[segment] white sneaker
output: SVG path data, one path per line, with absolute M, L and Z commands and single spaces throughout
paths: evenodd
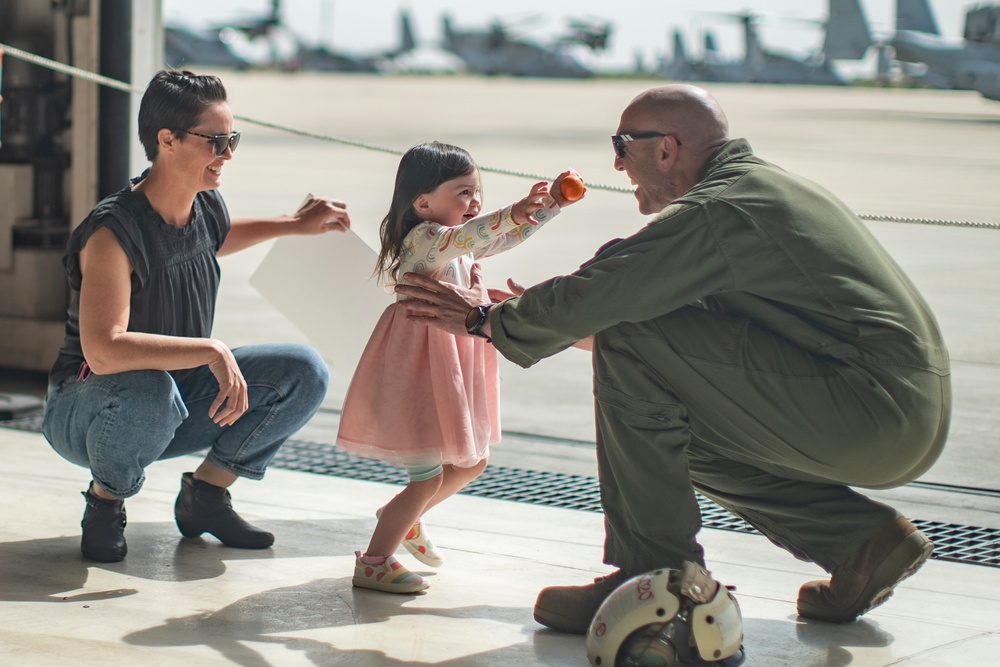
M 365 564 L 361 560 L 361 552 L 356 552 L 355 572 L 352 581 L 353 586 L 391 593 L 406 594 L 423 591 L 429 587 L 429 583 L 421 577 L 405 568 L 394 556 L 390 556 L 380 565 Z

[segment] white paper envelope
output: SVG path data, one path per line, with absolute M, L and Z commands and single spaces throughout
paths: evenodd
M 352 230 L 343 233 L 333 232 L 315 236 L 291 236 L 279 238 L 250 279 L 250 283 L 293 324 L 303 333 L 333 368 L 342 373 L 352 374 L 374 327 L 385 308 L 395 300 L 395 295 L 381 289 L 373 272 L 377 256 L 376 252 Z

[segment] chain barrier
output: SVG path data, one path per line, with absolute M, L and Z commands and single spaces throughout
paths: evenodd
M 0 43 L 0 54 L 4 53 L 30 63 L 118 90 L 135 94 L 142 94 L 145 90 L 124 82 L 39 56 L 15 47 Z M 235 114 L 234 119 L 253 125 L 314 139 L 367 150 L 401 156 L 404 151 L 294 128 Z M 977 228 L 1000 229 L 1000 223 L 915 218 L 885 215 L 857 214 L 859 218 L 870 221 Z M 549 176 L 480 165 L 480 171 L 529 179 L 537 181 L 549 180 Z M 587 187 L 591 189 L 630 194 L 634 191 L 626 187 L 587 182 Z
M 916 224 L 938 226 L 947 226 L 992 229 L 1000 229 L 1000 224 L 987 222 L 963 221 L 936 219 L 930 219 L 883 215 L 865 214 L 857 214 L 859 218 L 871 221 Z

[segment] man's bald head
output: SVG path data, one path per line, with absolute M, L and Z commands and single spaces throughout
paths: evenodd
M 696 184 L 707 161 L 728 139 L 728 122 L 718 102 L 702 88 L 684 84 L 670 84 L 649 89 L 633 99 L 621 114 L 617 135 L 630 135 L 627 145 L 622 139 L 616 145 L 615 169 L 626 172 L 636 187 L 635 194 L 641 213 L 648 214 L 658 212 Z
M 707 157 L 728 140 L 728 121 L 719 103 L 705 89 L 685 84 L 670 84 L 652 88 L 635 97 L 623 113 L 623 120 L 628 114 L 634 121 L 640 121 L 643 127 L 655 127 L 661 131 L 673 134 L 687 147 Z

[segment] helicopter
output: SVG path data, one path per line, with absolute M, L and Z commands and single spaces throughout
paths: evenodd
M 359 54 L 335 51 L 322 46 L 308 46 L 282 21 L 282 0 L 271 0 L 269 12 L 201 30 L 197 30 L 175 25 L 165 25 L 166 59 L 169 64 L 191 64 L 223 66 L 244 69 L 251 67 L 277 68 L 289 71 L 304 70 L 333 72 L 378 73 L 382 71 L 382 64 L 414 48 L 414 41 L 408 15 L 402 11 L 400 18 L 400 39 L 398 47 L 385 52 L 370 54 Z
M 476 30 L 458 30 L 454 28 L 450 16 L 446 14 L 442 17 L 443 48 L 453 53 L 462 59 L 470 71 L 487 75 L 506 75 L 524 77 L 583 78 L 593 76 L 593 71 L 579 60 L 571 51 L 571 44 L 584 44 L 595 51 L 606 48 L 611 29 L 610 22 L 596 30 L 594 25 L 580 22 L 571 25 L 571 32 L 551 45 L 512 36 L 508 25 L 495 18 L 488 28 Z
M 272 39 L 281 26 L 279 0 L 272 0 L 269 14 L 250 16 L 242 20 L 200 29 L 169 23 L 164 26 L 165 62 L 172 66 L 190 66 L 194 65 L 230 67 L 242 69 L 273 63 L 279 59 L 279 51 L 284 51 L 287 58 L 289 46 L 281 50 Z M 261 45 L 266 44 L 267 54 L 261 54 L 248 47 L 252 40 Z
M 415 37 L 408 11 L 404 9 L 400 13 L 401 47 L 394 52 L 387 54 L 380 62 L 381 69 L 388 73 L 435 74 L 451 74 L 468 71 L 465 63 L 461 58 L 436 44 L 418 41 Z
M 688 58 L 679 31 L 674 33 L 674 57 L 661 65 L 661 74 L 675 80 L 688 80 L 757 83 L 788 84 L 840 85 L 847 83 L 833 70 L 832 61 L 861 59 L 871 44 L 871 35 L 859 0 L 829 0 L 829 14 L 825 24 L 824 44 L 819 52 L 802 58 L 770 50 L 763 45 L 759 36 L 760 14 L 753 12 L 723 15 L 743 23 L 745 49 L 743 58 L 731 60 L 722 59 L 714 48 L 714 39 L 706 34 L 706 45 L 702 58 L 695 60 Z
M 568 32 L 557 39 L 558 43 L 580 44 L 595 52 L 607 51 L 612 31 L 612 25 L 610 21 L 589 17 L 568 20 Z
M 919 78 L 930 85 L 940 88 L 975 90 L 988 99 L 1000 101 L 1000 5 L 975 6 L 967 11 L 962 39 L 958 41 L 944 39 L 937 31 L 927 0 L 897 0 L 897 29 L 889 43 L 893 50 L 895 59 L 904 63 L 922 63 L 926 68 L 926 73 Z M 906 10 L 912 10 L 916 3 L 922 5 L 930 21 L 922 24 L 924 28 L 931 28 L 934 32 L 920 30 L 921 25 L 901 29 L 899 25 L 908 26 Z
M 692 59 L 687 56 L 683 35 L 678 29 L 673 31 L 673 58 L 669 61 L 661 64 L 660 73 L 668 79 L 676 81 L 727 82 L 739 82 L 743 80 L 745 69 L 742 61 L 724 59 L 718 51 L 713 33 L 706 31 L 704 35 L 704 44 L 701 59 Z
M 211 67 L 221 67 L 244 70 L 252 66 L 250 61 L 236 54 L 220 39 L 218 30 L 200 30 L 178 25 L 166 25 L 164 29 L 164 62 L 171 67 L 186 67 L 194 64 Z

